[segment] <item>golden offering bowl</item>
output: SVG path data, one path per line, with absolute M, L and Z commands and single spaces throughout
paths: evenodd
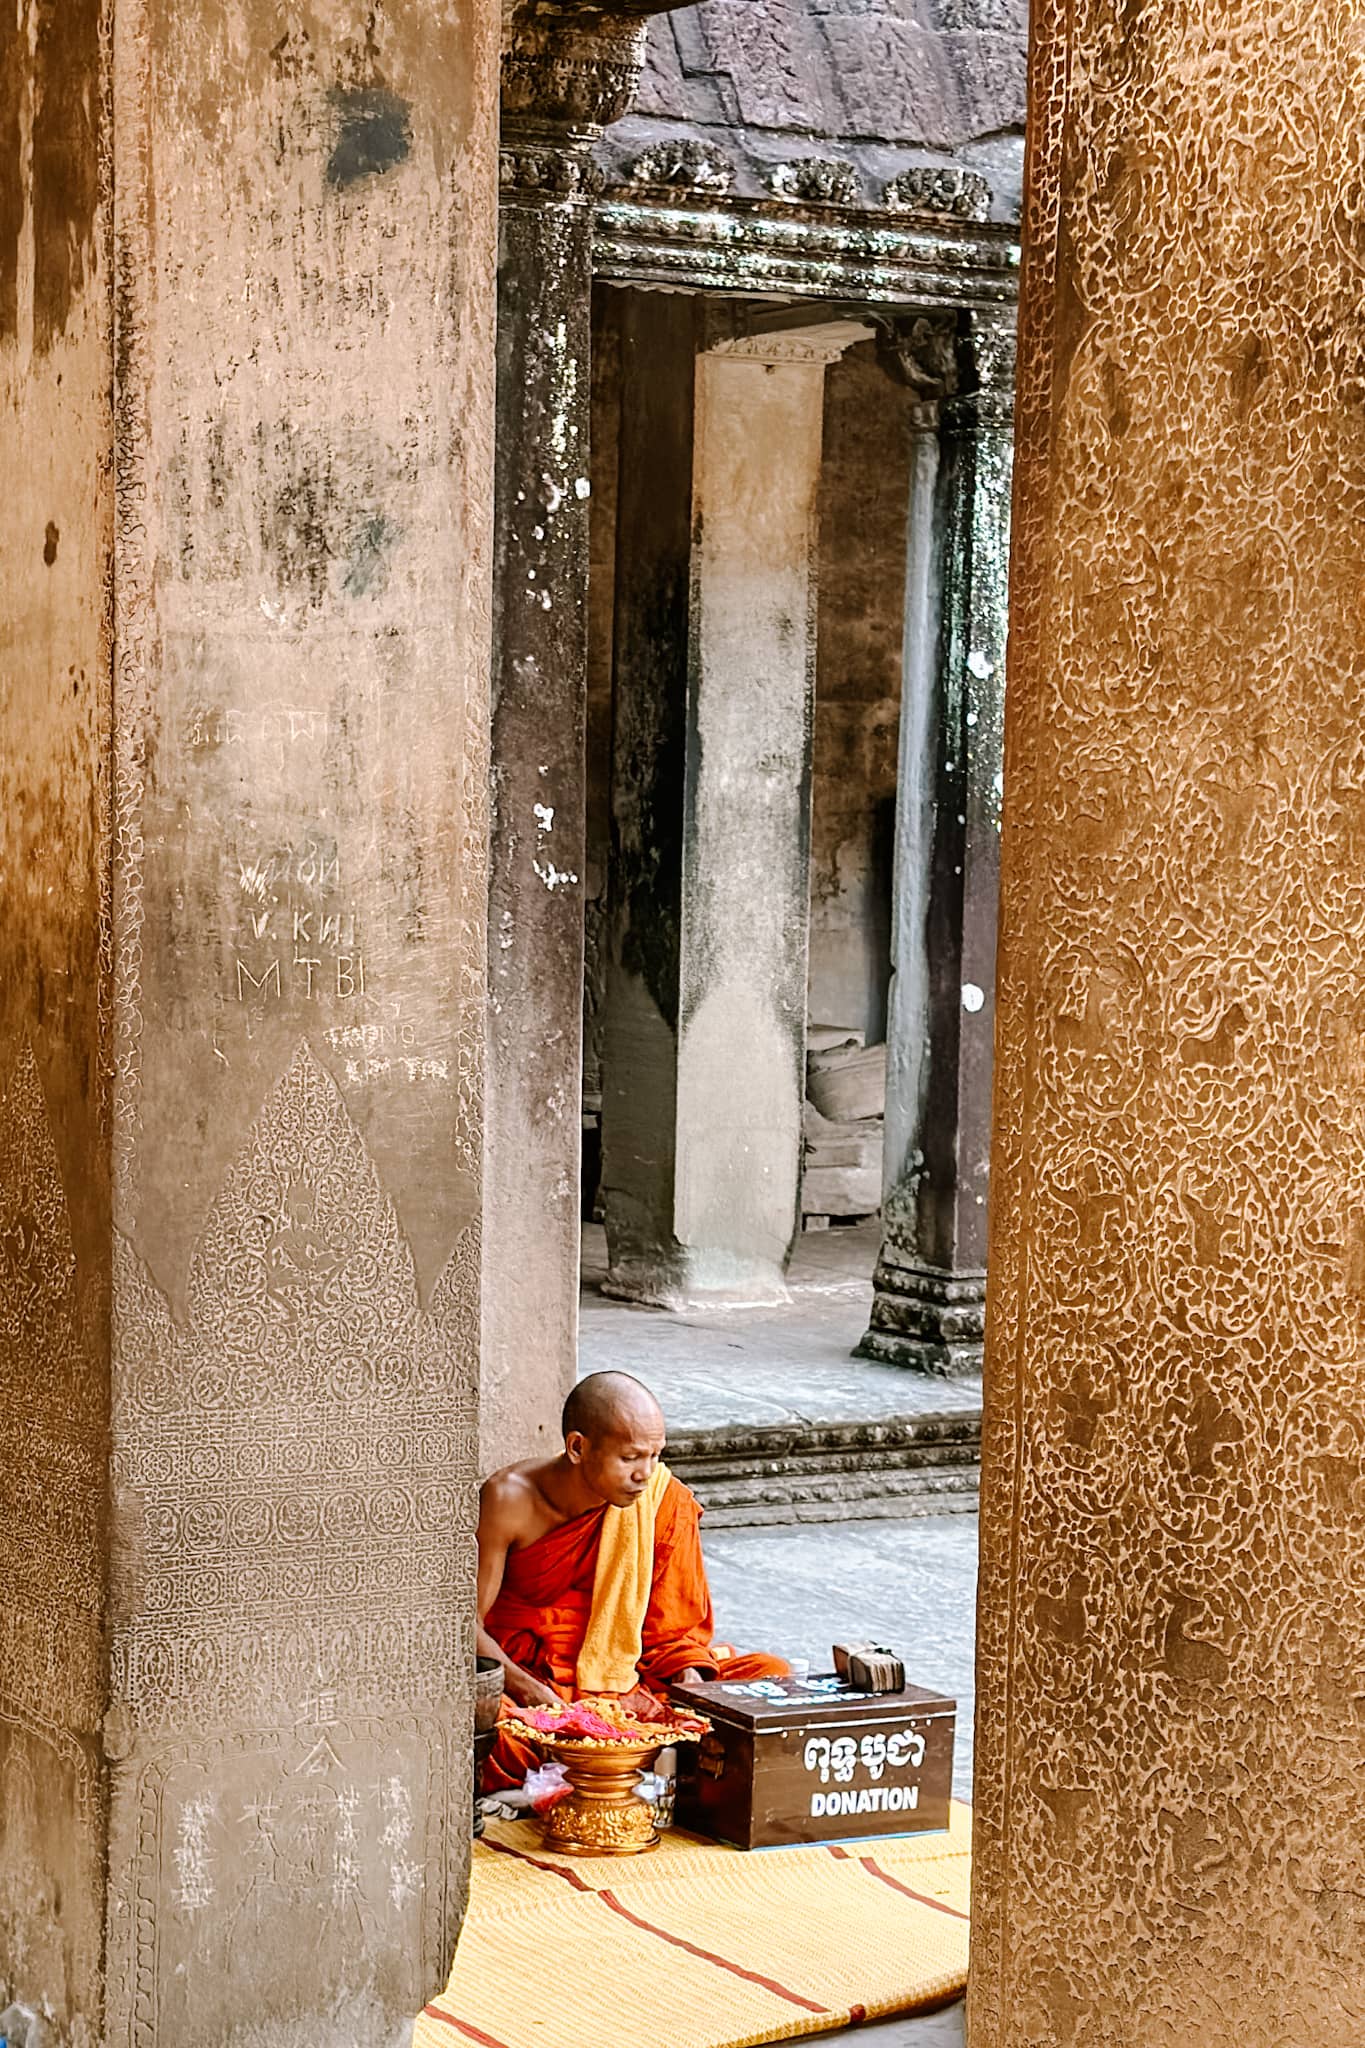
M 562 1853 L 577 1855 L 623 1855 L 641 1853 L 655 1847 L 660 1840 L 652 1807 L 636 1792 L 644 1773 L 652 1767 L 665 1744 L 659 1740 L 592 1745 L 577 1741 L 559 1741 L 549 1735 L 536 1735 L 536 1743 L 547 1756 L 563 1764 L 573 1792 L 539 1816 L 540 1833 L 545 1845 Z

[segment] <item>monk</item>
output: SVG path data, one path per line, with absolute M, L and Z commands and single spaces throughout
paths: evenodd
M 586 1695 L 615 1695 L 640 1719 L 664 1719 L 666 1690 L 672 1683 L 695 1684 L 724 1673 L 740 1681 L 787 1674 L 789 1665 L 767 1654 L 738 1656 L 713 1642 L 713 1614 L 699 1537 L 701 1510 L 693 1495 L 662 1465 L 666 1425 L 657 1401 L 643 1384 L 625 1373 L 604 1371 L 579 1382 L 564 1405 L 562 1453 L 503 1468 L 482 1487 L 478 1531 L 478 1650 L 504 1666 L 505 1707 L 552 1705 Z M 484 1774 L 486 1792 L 521 1784 L 536 1756 L 503 1730 Z

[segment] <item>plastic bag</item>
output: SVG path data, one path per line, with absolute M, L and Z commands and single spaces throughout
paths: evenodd
M 543 1813 L 570 1795 L 573 1790 L 564 1763 L 553 1759 L 528 1772 L 524 1789 L 531 1809 L 537 1813 Z
M 15 2002 L 8 2005 L 0 2015 L 0 2041 L 7 2043 L 9 2048 L 52 2048 L 53 2032 L 42 2015 Z
M 480 1806 L 486 1817 L 494 1818 L 531 1812 L 542 1813 L 571 1794 L 572 1789 L 564 1764 L 556 1760 L 544 1763 L 529 1771 L 523 1787 L 502 1789 L 481 1801 Z
M 636 1796 L 653 1808 L 656 1826 L 662 1830 L 672 1826 L 675 1805 L 677 1756 L 676 1748 L 671 1746 L 660 1751 L 654 1771 L 643 1774 L 636 1789 Z

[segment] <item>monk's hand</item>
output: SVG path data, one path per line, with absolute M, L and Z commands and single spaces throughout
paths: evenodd
M 618 1696 L 618 1702 L 621 1708 L 642 1723 L 667 1721 L 670 1717 L 668 1705 L 645 1687 L 638 1686 L 631 1691 Z
M 524 1707 L 553 1709 L 563 1705 L 562 1698 L 549 1687 L 521 1667 L 509 1664 L 505 1667 L 504 1690 L 513 1703 Z

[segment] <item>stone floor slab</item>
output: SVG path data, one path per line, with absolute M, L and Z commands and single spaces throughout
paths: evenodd
M 585 1225 L 579 1349 L 579 1376 L 609 1368 L 634 1372 L 655 1390 L 671 1428 L 677 1432 L 800 1422 L 872 1421 L 981 1406 L 980 1379 L 945 1381 L 850 1355 L 868 1326 L 872 1297 L 871 1273 L 879 1241 L 876 1223 L 803 1235 L 788 1278 L 789 1300 L 780 1306 L 671 1311 L 617 1302 L 599 1292 L 607 1261 L 601 1226 Z

